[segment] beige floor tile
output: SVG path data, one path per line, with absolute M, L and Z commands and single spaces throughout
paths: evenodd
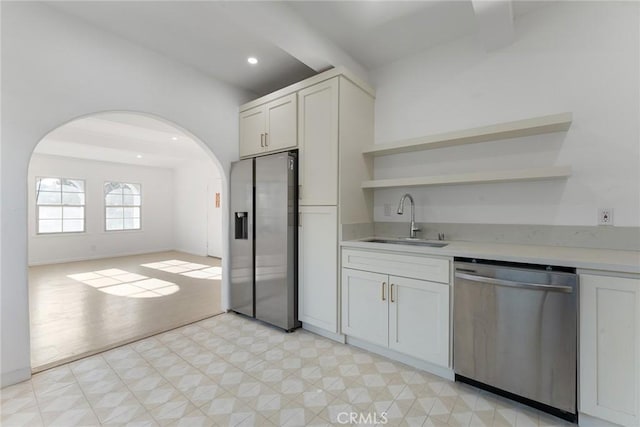
M 177 420 L 169 424 L 169 426 L 174 427 L 215 427 L 216 425 L 213 420 L 201 411 L 198 409 L 189 413 Z
M 449 427 L 448 423 L 437 417 L 429 416 L 423 425 L 425 427 Z
M 19 411 L 15 413 L 2 413 L 0 417 L 0 424 L 4 427 L 40 427 L 44 425 L 38 408 L 36 405 L 31 407 L 23 408 Z
M 201 407 L 212 401 L 215 398 L 227 392 L 227 391 L 209 379 L 202 381 L 197 387 L 185 392 L 185 396 L 197 407 Z
M 329 427 L 333 425 L 320 416 L 316 416 L 308 425 L 308 427 Z
M 55 412 L 51 411 L 42 413 L 43 426 L 62 427 L 87 426 L 99 426 L 100 424 L 92 410 L 87 406 L 75 406 L 75 407 Z
M 300 427 L 305 426 L 318 415 L 319 411 L 307 407 L 303 404 L 296 400 L 292 400 L 285 403 L 279 412 L 270 418 L 271 421 L 277 425 L 282 426 L 298 426 Z
M 352 347 L 330 342 L 304 331 L 287 334 L 233 314 L 223 314 L 34 375 L 31 380 L 2 390 L 2 426 L 31 426 L 51 425 L 69 427 L 77 425 L 142 426 L 172 425 L 195 426 L 204 425 L 284 427 L 339 425 L 337 415 L 344 412 L 361 416 L 360 425 L 410 426 L 568 426 L 572 425 L 522 405 L 463 384 L 451 382 Z M 386 415 L 387 423 L 381 423 L 381 414 Z
M 30 384 L 29 387 L 20 387 L 20 389 L 14 389 L 13 392 L 3 395 L 0 407 L 0 413 L 3 415 L 9 415 L 28 410 L 28 408 L 37 407 L 37 400 Z
M 469 425 L 473 427 L 492 427 L 494 418 L 496 412 L 492 409 L 490 410 L 476 410 L 474 411 Z
M 152 409 L 149 412 L 158 423 L 162 426 L 166 426 L 178 421 L 189 414 L 194 412 L 197 408 L 185 398 L 180 398 L 173 400 Z
M 330 423 L 335 425 L 339 424 L 338 417 L 340 414 L 345 413 L 357 412 L 358 410 L 352 405 L 338 398 L 333 401 L 319 413 L 319 416 Z
M 248 417 L 254 412 L 247 404 L 237 397 L 229 393 L 225 393 L 215 398 L 208 404 L 201 407 L 201 410 L 211 418 L 216 424 L 221 426 L 225 425 L 236 425 Z
M 135 417 L 131 420 L 123 423 L 119 422 L 107 423 L 102 424 L 103 426 L 108 427 L 158 427 L 159 425 L 155 420 L 150 414 L 145 412 Z
M 275 417 L 286 405 L 289 401 L 281 395 L 277 393 L 270 394 L 266 393 L 260 395 L 248 404 L 251 408 L 259 412 L 259 413 L 273 422 Z
M 321 389 L 314 389 L 312 390 L 307 390 L 298 395 L 294 400 L 297 403 L 301 405 L 306 409 L 310 410 L 317 414 L 323 409 L 329 405 L 336 397 Z
M 134 391 L 133 393 L 138 401 L 144 406 L 147 411 L 149 411 L 157 407 L 182 397 L 182 395 L 179 390 L 174 387 L 168 382 L 166 381 L 149 390 L 142 390 Z
M 386 413 L 387 419 L 395 424 L 400 425 L 407 414 L 410 410 L 415 401 L 413 400 L 397 400 L 392 402 L 390 406 L 384 411 Z

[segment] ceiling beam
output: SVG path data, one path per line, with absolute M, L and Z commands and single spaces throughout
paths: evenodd
M 269 41 L 314 70 L 320 72 L 333 67 L 344 66 L 364 80 L 369 82 L 367 70 L 342 49 L 318 33 L 288 6 L 284 2 L 238 1 L 219 2 L 231 18 L 245 29 Z
M 512 0 L 471 0 L 474 10 L 479 33 L 486 50 L 489 51 L 501 48 L 510 45 L 515 39 Z

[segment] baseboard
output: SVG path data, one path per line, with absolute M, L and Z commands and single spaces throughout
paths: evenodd
M 308 331 L 326 338 L 342 343 L 346 343 L 346 338 L 344 335 L 331 332 L 307 323 L 302 322 L 302 328 Z
M 156 249 L 140 251 L 129 252 L 107 255 L 97 255 L 81 257 L 76 257 L 64 259 L 48 261 L 34 262 L 29 262 L 28 266 L 30 267 L 34 266 L 49 265 L 60 264 L 72 262 L 88 261 L 92 260 L 101 259 L 117 258 L 127 256 L 150 254 L 162 252 L 177 251 L 185 252 L 178 249 L 170 248 L 164 249 Z
M 622 427 L 618 424 L 616 424 L 579 412 L 578 419 L 578 425 L 581 427 Z
M 0 377 L 0 388 L 2 388 L 25 381 L 30 379 L 31 375 L 31 370 L 28 366 L 27 368 L 20 369 L 12 372 L 2 373 Z
M 454 381 L 454 370 L 430 363 L 383 347 L 352 337 L 346 336 L 346 343 L 397 361 L 413 367 L 433 374 L 448 380 Z
M 191 255 L 205 257 L 209 256 L 208 255 L 206 252 L 193 251 L 193 250 L 182 248 L 175 248 L 171 250 L 184 253 Z

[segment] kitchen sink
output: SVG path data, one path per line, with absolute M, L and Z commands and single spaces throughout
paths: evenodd
M 375 237 L 373 238 L 362 239 L 361 241 L 366 242 L 377 243 L 396 244 L 417 246 L 421 246 L 439 248 L 446 247 L 448 243 L 411 238 L 379 238 Z

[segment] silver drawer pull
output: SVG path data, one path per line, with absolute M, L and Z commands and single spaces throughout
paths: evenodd
M 516 282 L 508 280 L 492 278 L 488 277 L 465 273 L 455 272 L 455 277 L 471 281 L 509 287 L 522 288 L 534 290 L 559 292 L 568 293 L 573 293 L 573 288 L 569 286 L 548 285 L 544 284 Z

